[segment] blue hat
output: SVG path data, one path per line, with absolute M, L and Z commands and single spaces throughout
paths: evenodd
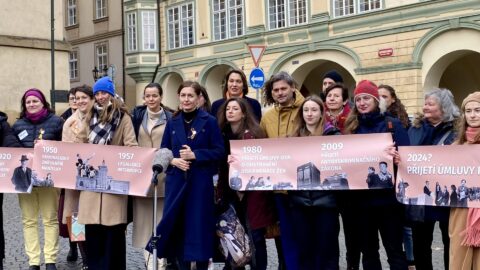
M 94 96 L 98 91 L 103 91 L 108 93 L 112 96 L 114 97 L 115 95 L 115 87 L 111 78 L 107 76 L 105 76 L 96 81 L 96 82 L 93 86 L 93 92 Z

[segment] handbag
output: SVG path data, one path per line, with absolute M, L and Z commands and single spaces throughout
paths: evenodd
M 78 218 L 77 213 L 72 213 L 72 216 L 67 216 L 66 219 L 71 242 L 74 242 L 85 241 L 85 225 L 83 224 L 78 223 Z
M 251 259 L 252 255 L 251 240 L 240 222 L 232 205 L 230 205 L 226 211 L 220 215 L 217 221 L 216 228 L 217 235 L 220 237 L 220 244 L 222 253 L 230 264 L 235 267 L 241 267 L 246 265 Z

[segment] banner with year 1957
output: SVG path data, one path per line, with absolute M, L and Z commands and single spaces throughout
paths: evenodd
M 31 192 L 32 186 L 32 172 L 31 168 L 33 160 L 33 149 L 29 148 L 22 148 L 0 147 L 0 193 L 27 193 Z
M 480 208 L 480 181 L 478 180 L 480 176 L 480 145 L 446 145 L 444 146 L 413 146 L 399 147 L 399 151 L 401 159 L 398 170 L 397 181 L 397 199 L 404 204 L 440 206 L 449 207 L 459 207 Z
M 139 196 L 145 196 L 151 184 L 152 172 L 152 162 L 156 149 L 152 148 L 133 147 L 87 144 L 81 144 L 42 140 L 35 144 L 34 151 L 34 164 L 33 169 L 35 177 L 31 180 L 37 186 L 52 186 L 61 188 Z
M 230 141 L 231 148 L 229 182 L 231 188 L 237 190 L 333 190 L 356 189 L 372 189 L 393 188 L 393 173 L 392 158 L 387 154 L 387 149 L 392 143 L 391 133 L 382 133 L 380 134 L 300 137 Z

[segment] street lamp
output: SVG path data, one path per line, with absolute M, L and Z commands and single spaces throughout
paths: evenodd
M 94 66 L 94 70 L 93 68 L 92 73 L 95 83 L 97 81 L 99 77 L 98 78 L 99 69 L 98 71 L 97 66 Z
M 92 74 L 95 82 L 100 78 L 106 76 L 108 76 L 108 67 L 105 65 L 104 65 L 102 70 L 99 70 L 96 65 L 95 67 L 94 65 L 94 69 L 92 70 Z M 104 73 L 102 74 L 98 74 L 102 71 Z

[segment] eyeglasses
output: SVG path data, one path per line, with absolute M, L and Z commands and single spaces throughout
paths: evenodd
M 69 97 L 69 101 L 75 101 L 77 99 L 74 97 Z

